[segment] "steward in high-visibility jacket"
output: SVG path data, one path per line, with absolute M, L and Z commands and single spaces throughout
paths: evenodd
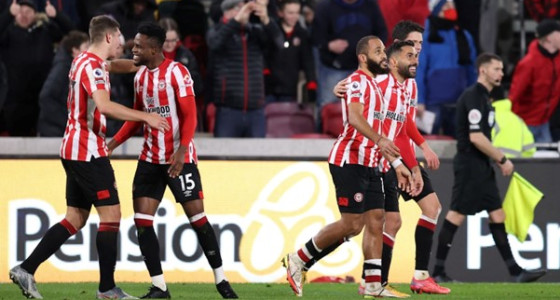
M 515 157 L 532 157 L 536 150 L 534 143 L 534 137 L 522 119 L 512 112 L 512 101 L 502 96 L 499 100 L 494 100 L 492 104 L 495 110 L 495 124 L 492 130 L 492 141 L 493 145 L 502 151 L 508 158 Z

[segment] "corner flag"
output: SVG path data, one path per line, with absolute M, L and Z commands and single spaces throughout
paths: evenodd
M 534 217 L 534 210 L 538 203 L 543 197 L 543 193 L 540 191 L 518 173 L 514 172 L 507 191 L 503 204 L 503 208 L 506 216 L 505 221 L 505 226 L 507 232 L 516 236 L 521 243 L 526 240 L 529 228 L 533 221 Z

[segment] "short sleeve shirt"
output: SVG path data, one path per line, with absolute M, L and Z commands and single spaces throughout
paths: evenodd
M 479 83 L 476 84 L 466 89 L 458 99 L 456 112 L 457 148 L 458 154 L 472 153 L 480 155 L 482 157 L 487 157 L 470 142 L 469 134 L 475 132 L 481 132 L 489 139 L 491 139 L 491 131 L 495 123 L 495 114 L 489 98 L 489 91 Z

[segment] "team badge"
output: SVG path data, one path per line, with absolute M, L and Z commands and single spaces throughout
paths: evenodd
M 471 109 L 468 114 L 468 117 L 469 123 L 473 124 L 477 124 L 481 122 L 482 116 L 481 112 L 477 109 Z
M 93 74 L 95 78 L 103 78 L 104 73 L 102 69 L 101 68 L 97 68 L 93 70 Z
M 360 202 L 364 201 L 363 200 L 363 194 L 361 193 L 356 193 L 354 196 L 354 200 L 359 203 Z
M 294 37 L 294 40 L 293 38 L 292 42 L 294 46 L 298 46 L 302 43 L 301 42 L 300 38 L 296 37 Z
M 148 106 L 148 107 L 152 107 L 154 104 L 154 98 L 152 97 L 146 97 L 146 102 Z
M 164 90 L 166 88 L 166 84 L 165 81 L 159 81 L 158 84 L 158 89 L 160 90 Z

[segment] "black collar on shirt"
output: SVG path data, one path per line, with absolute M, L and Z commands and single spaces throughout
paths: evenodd
M 553 58 L 558 55 L 559 51 L 558 50 L 552 53 L 551 53 L 539 44 L 538 45 L 538 49 L 541 53 L 544 56 L 548 58 Z

